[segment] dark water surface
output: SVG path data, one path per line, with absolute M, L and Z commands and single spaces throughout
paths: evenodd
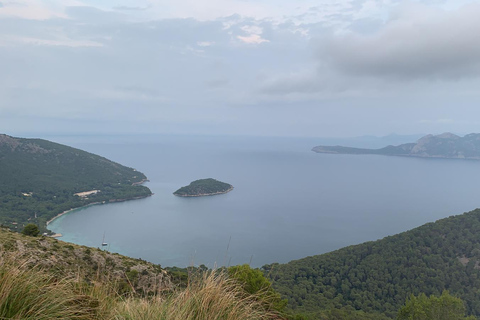
M 309 150 L 314 146 L 321 143 L 318 139 L 161 136 L 147 138 L 121 137 L 96 138 L 62 137 L 54 140 L 95 153 L 144 172 L 151 181 L 146 185 L 156 194 L 150 198 L 128 202 L 94 206 L 72 212 L 56 220 L 49 226 L 51 230 L 63 234 L 62 240 L 95 247 L 100 246 L 104 233 L 112 251 L 158 263 L 164 266 L 215 265 L 251 263 L 254 267 L 273 262 L 281 263 L 402 232 L 430 221 L 471 210 L 479 206 L 480 162 L 474 161 L 408 158 L 367 155 L 362 156 L 317 154 Z M 194 180 L 211 177 L 232 184 L 235 188 L 231 193 L 211 197 L 189 198 L 175 197 L 172 192 Z

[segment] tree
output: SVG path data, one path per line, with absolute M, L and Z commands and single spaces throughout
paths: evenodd
M 399 311 L 397 319 L 402 320 L 474 320 L 476 317 L 465 317 L 465 307 L 463 301 L 459 298 L 454 297 L 449 294 L 448 291 L 444 291 L 440 297 L 432 296 L 428 297 L 423 293 L 418 296 L 411 295 L 407 300 L 404 306 Z
M 35 224 L 30 223 L 25 226 L 22 232 L 25 235 L 36 237 L 37 236 L 40 234 L 40 231 L 37 225 Z
M 249 265 L 245 264 L 240 266 L 234 266 L 227 268 L 228 276 L 238 282 L 246 293 L 256 296 L 258 300 L 262 302 L 267 309 L 283 312 L 287 304 L 287 300 L 282 300 L 281 296 L 273 289 L 269 280 L 265 277 L 261 271 L 257 269 L 252 269 Z

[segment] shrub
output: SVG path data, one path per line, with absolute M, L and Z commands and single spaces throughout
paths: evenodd
M 32 223 L 28 223 L 24 228 L 22 232 L 24 235 L 36 237 L 40 234 L 40 231 L 37 225 Z
M 235 266 L 229 267 L 227 270 L 229 277 L 237 281 L 246 293 L 253 295 L 264 305 L 267 310 L 273 310 L 283 312 L 287 304 L 287 300 L 282 300 L 280 295 L 273 289 L 270 282 L 263 274 L 260 270 L 250 268 L 250 266 L 245 264 L 246 265 Z

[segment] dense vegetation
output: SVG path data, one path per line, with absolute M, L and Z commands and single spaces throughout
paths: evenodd
M 174 192 L 174 195 L 187 197 L 190 196 L 203 196 L 219 194 L 225 193 L 232 190 L 233 186 L 227 183 L 221 182 L 211 178 L 206 179 L 202 179 L 191 182 L 188 186 L 183 187 Z
M 138 185 L 147 178 L 144 174 L 99 156 L 77 149 L 40 139 L 31 139 L 15 138 L 5 135 L 0 135 L 0 201 L 0 223 L 20 231 L 24 225 L 30 222 L 37 223 L 43 231 L 46 222 L 61 212 L 92 203 L 115 200 L 136 198 L 151 195 L 151 191 L 147 187 Z M 82 198 L 73 194 L 91 190 L 100 190 L 100 192 Z
M 265 265 L 263 269 L 273 282 L 274 288 L 289 300 L 289 308 L 299 313 L 304 313 L 318 319 L 331 319 L 323 317 L 328 313 L 338 313 L 344 315 L 339 319 L 393 319 L 404 302 L 412 294 L 440 295 L 444 290 L 449 290 L 451 294 L 465 301 L 468 314 L 480 316 L 480 239 L 480 209 L 460 215 L 451 217 L 427 224 L 412 230 L 376 241 L 348 247 L 322 255 L 309 257 L 284 264 Z
M 417 296 L 411 295 L 407 300 L 404 306 L 399 310 L 397 318 L 399 320 L 476 320 L 474 316 L 465 317 L 465 307 L 464 302 L 460 299 L 452 296 L 445 290 L 440 297 L 432 296 L 428 297 L 424 294 Z
M 420 139 L 415 143 L 402 144 L 398 146 L 389 146 L 378 149 L 367 149 L 338 146 L 316 146 L 312 150 L 319 153 L 354 154 L 376 154 L 381 155 L 404 156 L 424 157 L 474 159 L 480 159 L 480 134 L 469 134 L 463 137 L 458 136 L 450 133 L 446 133 L 439 135 L 427 135 Z

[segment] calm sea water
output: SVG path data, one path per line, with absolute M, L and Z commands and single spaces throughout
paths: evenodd
M 250 263 L 255 266 L 276 262 L 281 263 L 402 232 L 425 223 L 474 209 L 480 205 L 478 181 L 480 181 L 480 162 L 472 161 L 391 157 L 368 155 L 363 156 L 316 154 L 309 150 L 314 146 L 324 142 L 318 139 L 158 136 L 148 138 L 130 137 L 84 138 L 66 137 L 53 139 L 100 155 L 144 172 L 151 179 L 147 185 L 156 195 L 145 199 L 120 203 L 94 206 L 77 210 L 56 220 L 49 226 L 51 230 L 63 234 L 62 240 L 95 247 L 100 246 L 104 235 L 111 251 L 169 266 L 184 266 L 204 264 L 208 266 Z M 175 197 L 172 192 L 194 180 L 211 177 L 231 184 L 236 188 L 228 194 L 210 197 L 190 198 Z

